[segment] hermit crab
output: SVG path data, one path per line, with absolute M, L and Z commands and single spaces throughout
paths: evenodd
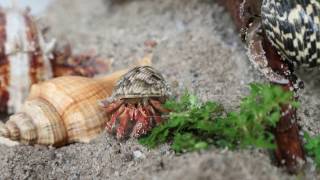
M 162 106 L 162 105 L 166 99 L 170 96 L 170 89 L 163 76 L 153 68 L 149 66 L 144 66 L 140 67 L 137 67 L 131 70 L 120 79 L 113 90 L 112 96 L 102 101 L 102 105 L 105 109 L 107 113 L 111 115 L 110 119 L 106 124 L 106 128 L 109 133 L 116 134 L 117 139 L 123 139 L 129 136 L 138 137 L 147 133 L 154 126 L 162 122 L 164 120 L 161 116 L 162 113 L 167 113 L 170 111 Z

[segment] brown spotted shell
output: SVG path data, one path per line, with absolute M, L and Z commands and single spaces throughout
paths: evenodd
M 112 96 L 106 100 L 110 102 L 121 99 L 142 98 L 156 97 L 159 98 L 168 98 L 171 94 L 170 89 L 167 83 L 161 73 L 152 67 L 150 66 L 139 66 L 141 67 L 136 67 L 131 70 L 123 76 L 118 82 L 113 90 Z
M 110 96 L 114 86 L 119 79 L 126 71 L 120 71 L 103 78 L 93 79 L 77 76 L 65 76 L 49 80 L 32 86 L 30 95 L 25 103 L 23 104 L 22 111 L 11 116 L 5 125 L 0 123 L 0 137 L 6 138 L 26 144 L 37 144 L 59 146 L 75 142 L 88 142 L 97 136 L 104 129 L 106 121 L 108 121 L 108 117 L 105 111 L 101 108 L 97 102 L 102 98 Z

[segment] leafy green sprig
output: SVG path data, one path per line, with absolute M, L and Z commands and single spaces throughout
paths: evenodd
M 234 149 L 239 148 L 257 147 L 262 148 L 275 148 L 274 136 L 265 129 L 274 127 L 279 120 L 281 113 L 281 104 L 287 104 L 297 108 L 298 104 L 294 99 L 292 93 L 283 91 L 280 87 L 270 85 L 258 84 L 250 84 L 250 95 L 244 98 L 241 103 L 239 112 L 225 112 L 222 106 L 215 102 L 210 101 L 202 103 L 198 100 L 196 96 L 186 93 L 177 101 L 169 100 L 164 106 L 172 110 L 166 122 L 154 128 L 150 134 L 140 139 L 140 143 L 148 147 L 153 148 L 162 143 L 171 142 L 171 148 L 177 152 L 183 152 L 204 149 L 214 144 L 217 147 Z
M 151 133 L 147 136 L 140 139 L 140 143 L 141 143 L 151 148 L 153 148 L 159 144 L 165 143 L 169 140 L 173 140 L 172 147 L 175 151 L 179 152 L 184 151 L 190 151 L 199 149 L 203 149 L 213 142 L 214 134 L 212 133 L 213 131 L 214 122 L 212 118 L 212 114 L 220 114 L 224 111 L 221 106 L 214 102 L 208 102 L 201 104 L 198 100 L 196 96 L 186 93 L 181 97 L 179 101 L 170 100 L 166 102 L 165 107 L 173 111 L 169 114 L 169 119 L 165 123 L 154 128 Z
M 241 101 L 239 112 L 230 112 L 227 117 L 221 120 L 218 119 L 215 125 L 215 132 L 217 137 L 216 144 L 219 147 L 227 147 L 232 149 L 237 148 L 246 148 L 250 147 L 267 148 L 275 148 L 274 139 L 274 135 L 265 129 L 275 127 L 281 116 L 281 105 L 290 105 L 293 107 L 297 107 L 298 103 L 294 100 L 292 92 L 284 91 L 279 87 L 270 85 L 260 84 L 250 84 L 250 94 Z
M 305 131 L 304 136 L 306 143 L 304 144 L 304 148 L 307 154 L 308 155 L 313 158 L 315 163 L 318 169 L 319 167 L 320 169 L 320 135 L 313 137 L 312 137 L 306 132 Z

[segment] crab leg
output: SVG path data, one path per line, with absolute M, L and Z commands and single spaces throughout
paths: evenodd
M 137 116 L 135 116 L 136 123 L 133 129 L 132 134 L 133 137 L 139 137 L 139 136 L 147 133 L 150 129 L 149 119 L 150 117 L 148 113 L 145 108 L 140 105 L 139 103 L 138 108 Z
M 105 101 L 101 101 L 101 102 L 107 113 L 111 113 L 119 108 L 124 102 L 123 100 L 118 100 L 120 101 L 109 103 L 111 102 Z
M 150 103 L 154 108 L 162 113 L 168 113 L 171 111 L 163 107 L 161 102 L 157 100 L 150 99 L 149 101 Z
M 128 103 L 127 106 L 129 110 L 128 114 L 129 112 L 129 118 L 128 119 L 132 121 L 135 119 L 135 115 L 136 111 L 135 113 L 136 109 L 135 106 L 132 104 Z
M 139 110 L 143 116 L 145 118 L 140 119 L 142 120 L 144 125 L 146 126 L 143 126 L 147 128 L 145 129 L 148 131 L 151 129 L 152 125 L 152 117 L 150 113 L 147 108 L 148 107 L 144 107 L 144 106 L 140 108 L 139 109 Z
M 119 115 L 120 115 L 124 112 L 125 108 L 125 105 L 121 105 L 119 109 L 117 110 L 116 111 L 116 112 L 112 114 L 110 121 L 109 120 L 106 124 L 106 128 L 109 133 L 114 133 L 116 120 L 118 119 Z
M 130 121 L 129 122 L 130 114 L 130 109 L 127 107 L 125 107 L 125 109 L 123 113 L 119 116 L 120 122 L 120 123 L 117 129 L 117 135 L 116 133 L 117 139 L 123 139 L 126 135 L 126 133 L 128 130 L 129 125 Z
M 155 110 L 152 105 L 148 105 L 147 108 L 150 113 L 152 116 L 152 120 L 155 121 L 155 122 L 157 125 L 161 123 L 162 121 L 162 119 L 159 113 L 155 111 Z

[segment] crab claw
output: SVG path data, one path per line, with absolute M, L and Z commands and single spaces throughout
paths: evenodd
M 113 134 L 115 129 L 117 128 L 116 122 L 119 116 L 124 112 L 125 108 L 124 104 L 123 106 L 122 104 L 117 111 L 116 109 L 116 112 L 113 113 L 110 120 L 106 123 L 106 128 L 108 132 Z

